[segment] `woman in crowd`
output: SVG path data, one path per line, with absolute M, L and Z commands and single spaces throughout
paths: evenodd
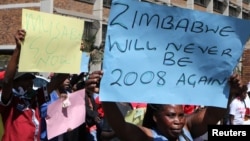
M 214 107 L 207 107 L 199 111 L 189 115 L 185 117 L 185 115 L 182 105 L 156 104 L 148 104 L 143 124 L 142 126 L 138 126 L 133 124 L 127 123 L 119 110 L 117 106 L 114 102 L 104 102 L 103 100 L 102 104 L 106 118 L 118 137 L 122 140 L 127 141 L 191 141 L 195 138 L 200 136 L 207 132 L 207 125 L 212 124 L 216 124 L 225 115 L 227 110 L 222 108 Z M 96 71 L 91 74 L 86 82 L 86 93 L 99 93 L 99 85 L 103 72 L 101 71 Z M 230 95 L 233 95 L 236 91 L 241 91 L 242 86 L 239 75 L 231 75 L 229 82 L 231 87 L 230 91 Z

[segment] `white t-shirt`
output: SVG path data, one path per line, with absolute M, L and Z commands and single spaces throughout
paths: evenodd
M 250 108 L 250 99 L 248 95 L 248 93 L 245 99 L 246 107 L 249 108 Z M 245 121 L 244 120 L 244 125 L 250 125 L 250 119 L 249 119 Z
M 242 125 L 244 122 L 245 112 L 246 110 L 244 102 L 242 101 L 238 98 L 234 98 L 234 100 L 232 101 L 230 105 L 230 109 L 229 113 L 230 115 L 234 115 L 234 117 L 233 124 L 236 125 Z
M 245 100 L 246 106 L 248 108 L 250 108 L 250 99 L 247 93 Z

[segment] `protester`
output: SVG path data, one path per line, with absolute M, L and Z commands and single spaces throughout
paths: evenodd
M 79 73 L 81 74 L 73 74 L 71 77 L 70 83 L 72 88 L 72 91 L 76 91 L 82 89 L 86 88 L 85 87 L 85 81 L 88 74 L 89 73 L 83 72 Z
M 246 106 L 245 119 L 244 125 L 245 124 L 246 125 L 250 125 L 250 95 L 249 97 L 250 93 L 248 90 L 245 100 Z
M 46 123 L 47 113 L 47 109 L 49 105 L 50 104 L 59 99 L 63 100 L 62 101 L 70 102 L 66 100 L 68 98 L 68 94 L 72 93 L 70 81 L 70 76 L 68 73 L 68 76 L 63 82 L 58 89 L 53 90 L 50 95 L 50 101 L 47 102 L 41 105 L 40 109 L 41 111 L 41 140 L 43 141 L 78 141 L 79 139 L 78 129 L 71 130 L 63 134 L 53 138 L 49 140 L 48 140 L 47 135 L 47 128 Z M 63 103 L 62 107 L 63 106 L 70 106 L 70 103 Z M 65 108 L 67 107 L 63 107 Z
M 247 89 L 248 89 L 246 85 L 245 84 L 242 88 L 242 90 L 237 93 L 236 94 L 236 98 L 235 96 L 230 104 L 229 109 L 229 125 L 242 125 L 244 124 L 246 108 L 247 108 L 246 105 L 245 101 L 247 93 Z
M 91 141 L 100 141 L 101 128 L 102 120 L 102 116 L 98 111 L 98 105 L 96 103 L 93 95 L 86 93 L 85 97 L 86 111 L 86 131 L 85 129 L 86 140 Z
M 227 110 L 223 108 L 213 107 L 206 107 L 199 111 L 189 115 L 185 116 L 184 110 L 182 105 L 155 104 L 147 103 L 147 110 L 144 119 L 143 126 L 138 126 L 125 122 L 124 118 L 118 108 L 114 102 L 104 102 L 103 100 L 102 104 L 104 109 L 105 116 L 107 117 L 109 123 L 116 134 L 121 140 L 130 141 L 147 141 L 158 140 L 164 141 L 169 140 L 171 141 L 192 140 L 206 133 L 207 131 L 207 125 L 212 124 L 216 124 L 223 117 Z M 86 83 L 86 93 L 98 93 L 99 89 L 98 85 L 103 74 L 103 71 L 95 71 L 89 75 L 89 77 Z M 238 75 L 231 75 L 229 82 L 231 87 L 230 91 L 230 95 L 234 95 L 238 91 L 242 90 L 242 86 L 240 78 Z
M 40 141 L 40 118 L 39 106 L 50 99 L 48 94 L 52 92 L 52 90 L 57 89 L 60 85 L 65 79 L 69 75 L 65 74 L 59 74 L 51 79 L 50 83 L 48 83 L 46 87 L 43 87 L 33 91 L 33 80 L 35 77 L 32 73 L 28 72 L 18 72 L 18 66 L 21 49 L 21 46 L 25 38 L 26 31 L 21 29 L 17 31 L 14 37 L 16 42 L 16 47 L 8 63 L 3 82 L 3 86 L 2 93 L 0 96 L 0 112 L 3 120 L 4 126 L 5 131 L 3 136 L 2 141 Z
M 98 107 L 95 100 L 94 96 L 92 95 L 85 94 L 85 101 L 86 115 L 85 119 L 86 118 L 84 123 L 78 127 L 79 133 L 81 140 L 94 141 L 100 141 L 100 135 L 101 129 L 100 127 L 102 115 L 98 112 Z M 79 74 L 73 74 L 71 78 L 70 82 L 72 89 L 72 91 L 77 91 L 85 88 L 85 80 L 88 74 L 89 73 L 83 72 Z M 82 48 L 82 45 L 81 46 Z
M 106 118 L 105 119 L 105 115 L 104 115 L 102 128 L 101 135 L 101 140 L 104 141 L 120 141 L 117 137 L 114 131 L 110 126 Z M 116 102 L 116 104 L 118 107 L 124 118 L 125 118 L 125 117 L 130 110 L 133 110 L 133 108 L 131 104 L 130 103 L 120 102 Z
M 41 107 L 42 124 L 41 127 L 42 132 L 41 133 L 41 140 L 44 141 L 48 141 L 48 139 L 47 136 L 47 128 L 46 123 L 47 111 L 48 105 L 57 100 L 60 98 L 61 100 L 67 99 L 68 95 L 69 94 L 73 92 L 77 91 L 81 89 L 84 89 L 84 80 L 87 75 L 88 74 L 83 72 L 79 74 L 69 74 L 68 76 L 63 82 L 58 89 L 54 90 L 50 95 L 51 100 L 48 102 L 44 103 Z M 86 129 L 82 127 L 86 125 L 84 124 L 72 130 L 70 130 L 63 134 L 53 138 L 49 140 L 50 141 L 80 141 L 85 140 L 85 131 Z M 51 79 L 57 73 L 50 73 L 49 78 Z M 81 50 L 80 48 L 81 52 L 83 48 L 83 41 L 81 44 Z
M 246 125 L 250 125 L 250 87 L 248 83 L 248 87 L 247 85 L 248 88 L 247 93 L 245 100 L 246 107 L 245 118 L 244 124 Z

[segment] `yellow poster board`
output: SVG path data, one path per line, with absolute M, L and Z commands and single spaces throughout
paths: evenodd
M 22 9 L 22 28 L 26 30 L 26 35 L 25 40 L 22 46 L 20 57 L 19 66 L 19 72 L 45 72 L 68 73 L 80 73 L 81 57 L 81 53 L 80 48 L 82 37 L 84 30 L 84 20 L 79 19 L 70 17 L 36 11 L 26 9 Z
M 125 121 L 136 125 L 142 125 L 144 116 L 146 111 L 146 108 L 136 108 L 138 109 L 133 109 L 127 112 L 127 114 L 125 116 Z

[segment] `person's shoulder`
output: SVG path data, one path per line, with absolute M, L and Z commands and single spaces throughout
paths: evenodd
M 146 128 L 145 130 L 147 130 L 145 132 L 149 138 L 150 137 L 152 139 L 154 140 L 152 141 L 168 141 L 168 139 L 163 135 L 157 131 L 158 130 Z
M 240 102 L 240 99 L 237 97 L 236 97 L 232 100 L 231 104 L 234 104 Z
M 151 129 L 146 127 L 141 126 L 137 126 L 149 137 L 153 137 L 152 138 L 156 135 L 154 134 L 157 134 L 156 130 Z
M 191 133 L 187 127 L 188 126 L 184 126 L 183 129 L 183 135 L 181 136 L 186 136 L 183 138 L 188 138 L 189 140 L 193 140 Z

